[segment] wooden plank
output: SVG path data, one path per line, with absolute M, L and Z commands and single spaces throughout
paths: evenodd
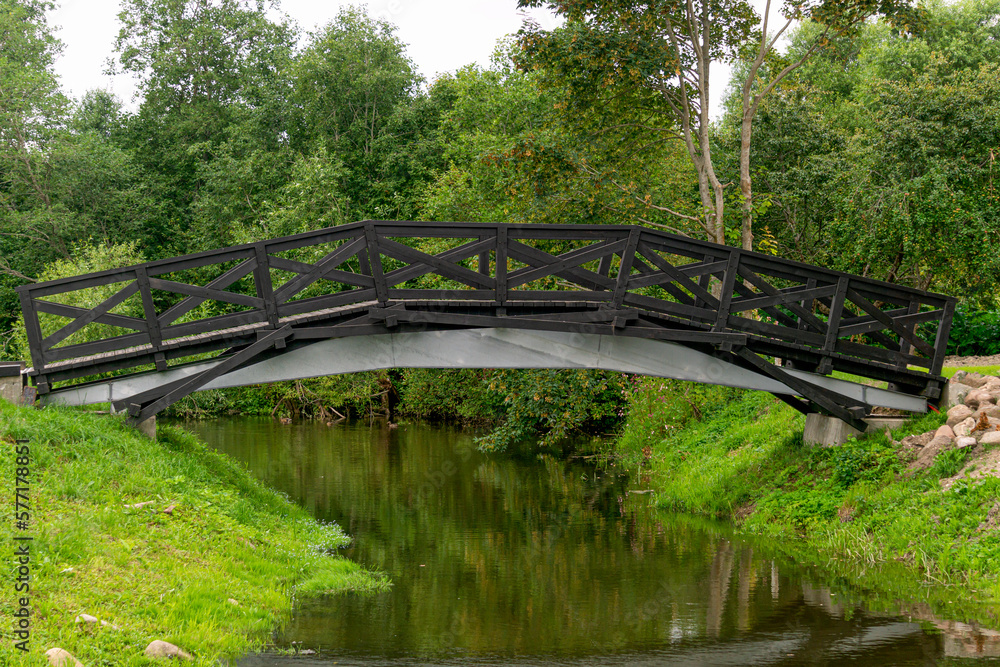
M 188 378 L 186 382 L 170 389 L 170 391 L 150 404 L 143 406 L 136 403 L 129 403 L 129 414 L 135 423 L 140 423 L 153 416 L 175 402 L 204 386 L 204 385 L 244 364 L 274 345 L 279 339 L 283 341 L 291 335 L 292 328 L 286 325 L 280 329 L 271 332 L 252 345 L 207 370 Z
M 734 294 L 735 286 L 738 275 L 738 270 L 741 259 L 741 254 L 739 250 L 733 250 L 730 254 L 722 283 L 718 308 L 716 323 L 712 331 L 722 331 L 729 328 L 729 322 L 731 303 Z
M 768 294 L 764 296 L 750 297 L 745 297 L 733 300 L 730 305 L 731 312 L 741 312 L 783 305 L 788 306 L 794 303 L 796 308 L 790 309 L 797 313 L 803 309 L 798 302 L 824 296 L 833 296 L 836 291 L 836 286 L 830 286 L 809 288 L 805 286 L 798 286 L 777 291 L 773 294 Z M 804 316 L 800 314 L 800 319 L 805 320 Z
M 614 287 L 615 281 L 583 268 L 579 267 L 573 267 L 551 272 L 550 275 L 562 277 L 589 289 L 610 289 Z M 507 250 L 509 257 L 533 266 L 543 265 L 551 259 L 552 255 L 517 241 L 508 241 Z M 508 282 L 508 289 L 514 288 Z
M 27 291 L 21 290 L 18 294 L 22 310 L 32 364 L 35 370 L 43 371 L 45 363 L 43 356 L 42 335 L 37 312 L 35 308 L 35 302 Z
M 265 304 L 262 299 L 241 294 L 205 287 L 186 284 L 157 278 L 148 278 L 149 286 L 153 289 L 192 296 L 207 300 L 211 300 L 256 308 L 263 308 Z
M 621 260 L 612 297 L 610 303 L 612 308 L 618 308 L 623 302 L 624 297 L 627 291 L 631 272 L 636 255 L 637 247 L 640 239 L 641 231 L 639 228 L 633 228 L 630 232 L 625 248 L 620 253 Z
M 366 238 L 358 238 L 342 245 L 329 253 L 313 265 L 312 269 L 291 279 L 274 291 L 274 299 L 279 306 L 318 280 L 327 270 L 335 268 L 366 247 Z
M 746 267 L 741 266 L 738 270 L 743 278 L 749 281 L 765 294 L 770 297 L 775 297 L 781 295 L 783 291 L 775 288 L 758 274 Z M 810 312 L 796 303 L 786 302 L 784 305 L 796 315 L 819 332 L 826 331 L 826 324 L 821 321 Z M 824 286 L 816 289 L 821 291 L 814 292 L 812 298 L 822 298 L 837 295 L 837 286 Z
M 42 342 L 43 349 L 52 347 L 101 317 L 133 295 L 139 290 L 138 283 L 131 283 L 124 288 L 72 322 L 66 325 L 47 337 Z M 143 330 L 138 327 L 128 327 L 137 330 Z
M 435 256 L 440 259 L 454 262 L 472 257 L 493 247 L 494 243 L 493 237 L 471 242 L 443 252 Z M 404 283 L 432 272 L 432 267 L 418 262 L 409 266 L 396 269 L 385 274 L 386 283 L 391 287 Z
M 422 264 L 432 268 L 435 273 L 442 276 L 470 286 L 494 290 L 495 282 L 493 278 L 471 270 L 445 259 L 425 253 L 388 239 L 379 239 L 380 252 L 391 257 L 414 264 Z
M 687 276 L 681 273 L 665 259 L 661 257 L 649 246 L 641 241 L 637 247 L 637 251 L 645 258 L 666 274 L 671 277 L 673 281 L 712 308 L 717 309 L 720 301 Z
M 37 311 L 74 319 L 84 316 L 90 312 L 88 309 L 40 300 L 34 301 Z M 108 313 L 98 317 L 95 321 L 99 323 L 144 332 L 148 329 L 145 320 L 127 316 Z
M 206 287 L 210 289 L 224 289 L 241 279 L 255 269 L 257 262 L 252 258 L 244 261 L 208 283 Z M 207 299 L 189 296 L 168 309 L 159 316 L 160 327 L 168 326 L 178 319 L 203 303 Z
M 848 298 L 877 320 L 881 322 L 901 338 L 909 342 L 920 351 L 926 354 L 930 357 L 934 356 L 935 352 L 934 348 L 922 339 L 913 334 L 905 327 L 900 325 L 893 319 L 887 316 L 876 306 L 855 290 L 848 289 L 847 294 Z
M 495 252 L 496 262 L 496 280 L 495 297 L 498 305 L 503 306 L 507 300 L 508 286 L 507 282 L 508 278 L 508 254 L 509 244 L 507 231 L 507 227 L 503 225 L 498 225 L 496 231 L 496 248 Z
M 147 274 L 145 266 L 140 266 L 136 268 L 136 282 L 141 298 L 147 326 L 147 332 L 150 345 L 154 352 L 159 350 L 162 340 L 158 317 L 152 297 L 151 289 L 153 286 L 153 281 L 158 279 L 150 279 Z
M 367 289 L 354 289 L 330 295 L 326 295 L 293 301 L 289 301 L 278 306 L 279 315 L 283 317 L 340 306 L 365 302 L 374 299 L 376 295 L 374 287 Z
M 519 269 L 508 275 L 508 287 L 513 288 L 550 275 L 556 275 L 568 269 L 575 268 L 582 264 L 610 253 L 619 253 L 625 250 L 626 244 L 624 240 L 614 242 L 607 242 L 586 248 L 573 250 L 556 256 L 546 253 L 548 261 L 543 263 L 539 260 L 532 260 L 533 267 Z

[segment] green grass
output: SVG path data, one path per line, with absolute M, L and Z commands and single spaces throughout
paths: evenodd
M 195 655 L 197 664 L 209 665 L 260 647 L 289 616 L 293 594 L 384 591 L 389 582 L 330 552 L 348 544 L 349 539 L 337 525 L 316 523 L 305 511 L 255 480 L 246 470 L 181 429 L 161 426 L 157 443 L 143 437 L 117 419 L 76 410 L 19 408 L 0 401 L 0 434 L 4 476 L 11 480 L 15 468 L 14 439 L 28 439 L 31 447 L 32 623 L 31 653 L 27 657 L 14 650 L 8 636 L 0 646 L 0 664 L 43 664 L 42 652 L 54 646 L 61 646 L 87 665 L 153 665 L 141 652 L 154 639 L 168 640 Z M 90 627 L 73 622 L 78 613 L 87 613 L 118 627 Z M 138 509 L 125 506 L 152 500 L 152 504 Z M 161 511 L 170 505 L 176 506 L 171 516 Z
M 1000 372 L 1000 366 L 996 365 L 992 365 L 990 366 L 949 367 L 943 368 L 942 373 L 943 376 L 950 378 L 955 375 L 958 371 L 963 370 L 970 372 L 975 372 L 984 375 L 990 375 L 997 376 Z
M 962 451 L 941 455 L 930 470 L 910 474 L 893 440 L 938 427 L 946 416 L 933 413 L 919 417 L 893 432 L 891 441 L 882 431 L 834 448 L 809 448 L 802 444 L 803 416 L 766 394 L 717 388 L 702 390 L 700 420 L 690 416 L 679 422 L 676 406 L 686 400 L 678 396 L 679 385 L 650 380 L 633 398 L 633 409 L 618 449 L 628 465 L 639 466 L 641 448 L 649 446 L 647 466 L 658 505 L 664 509 L 734 519 L 742 536 L 759 540 L 801 562 L 817 564 L 824 575 L 842 578 L 888 599 L 901 598 L 924 602 L 951 618 L 973 618 L 996 626 L 1000 619 L 1000 530 L 978 530 L 990 510 L 1000 499 L 1000 479 L 992 477 L 974 481 L 961 481 L 942 491 L 939 478 L 952 475 L 965 462 Z

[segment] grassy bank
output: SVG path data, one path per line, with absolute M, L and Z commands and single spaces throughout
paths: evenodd
M 909 455 L 896 443 L 906 435 L 935 429 L 946 416 L 930 413 L 891 433 L 873 434 L 838 448 L 807 448 L 801 442 L 804 417 L 767 394 L 652 380 L 645 380 L 633 394 L 627 427 L 616 448 L 632 469 L 645 468 L 658 505 L 665 509 L 733 519 L 744 536 L 765 538 L 769 548 L 781 550 L 798 561 L 820 566 L 826 575 L 869 590 L 886 600 L 896 598 L 928 603 L 940 615 L 1000 625 L 1000 521 L 1000 479 L 959 480 L 945 488 L 940 481 L 955 474 L 965 464 L 966 450 L 943 451 L 928 470 L 908 470 Z
M 294 596 L 384 589 L 388 581 L 333 553 L 350 540 L 337 525 L 320 525 L 301 509 L 255 480 L 241 467 L 182 430 L 160 426 L 158 443 L 148 440 L 113 417 L 72 410 L 17 408 L 0 400 L 0 435 L 6 479 L 13 480 L 15 439 L 30 441 L 30 528 L 31 542 L 31 652 L 27 657 L 15 650 L 8 630 L 0 649 L 0 664 L 43 664 L 42 653 L 53 646 L 63 647 L 86 665 L 153 665 L 141 653 L 154 638 L 174 643 L 195 656 L 198 664 L 210 665 L 262 645 L 289 614 Z M 109 625 L 74 622 L 84 612 Z M 4 600 L 12 599 L 13 576 L 7 576 Z

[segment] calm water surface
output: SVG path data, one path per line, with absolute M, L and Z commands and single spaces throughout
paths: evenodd
M 725 525 L 703 524 L 651 511 L 648 500 L 615 468 L 602 471 L 580 459 L 567 461 L 536 453 L 487 457 L 475 451 L 470 435 L 457 430 L 423 425 L 289 425 L 261 420 L 238 419 L 186 423 L 218 449 L 246 463 L 261 479 L 310 510 L 318 519 L 337 522 L 356 540 L 345 554 L 365 566 L 391 575 L 392 591 L 372 596 L 333 596 L 301 603 L 274 643 L 307 655 L 252 655 L 238 662 L 243 667 L 290 665 L 722 665 L 935 665 L 951 656 L 998 654 L 996 638 L 953 623 L 943 632 L 932 624 L 867 613 L 862 604 L 838 604 L 836 595 L 800 574 L 793 565 L 777 562 L 732 537 Z

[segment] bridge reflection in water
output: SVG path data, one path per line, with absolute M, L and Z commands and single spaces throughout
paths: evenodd
M 751 252 L 632 226 L 528 225 L 369 221 L 18 288 L 32 356 L 31 375 L 44 401 L 78 404 L 108 401 L 140 422 L 180 399 L 200 389 L 397 366 L 605 368 L 770 391 L 802 412 L 825 412 L 861 429 L 874 406 L 921 412 L 938 400 L 944 380 L 940 374 L 956 299 Z M 830 377 L 834 370 L 862 377 L 877 387 Z
M 883 602 L 843 585 L 833 591 L 793 564 L 776 558 L 765 542 L 752 545 L 734 538 L 727 525 L 655 512 L 650 506 L 651 494 L 629 494 L 647 483 L 577 459 L 565 460 L 528 449 L 505 456 L 484 456 L 474 449 L 471 435 L 452 429 L 405 423 L 397 429 L 349 423 L 331 428 L 307 422 L 286 427 L 268 420 L 235 419 L 185 424 L 218 449 L 244 462 L 255 474 L 324 520 L 336 521 L 356 539 L 348 557 L 390 574 L 393 590 L 370 597 L 340 596 L 299 602 L 291 622 L 280 632 L 277 645 L 318 651 L 317 657 L 248 656 L 240 665 L 605 664 L 778 664 L 928 665 L 947 655 L 989 655 L 996 650 L 995 634 L 978 630 L 979 645 L 920 621 L 935 621 L 929 607 Z

